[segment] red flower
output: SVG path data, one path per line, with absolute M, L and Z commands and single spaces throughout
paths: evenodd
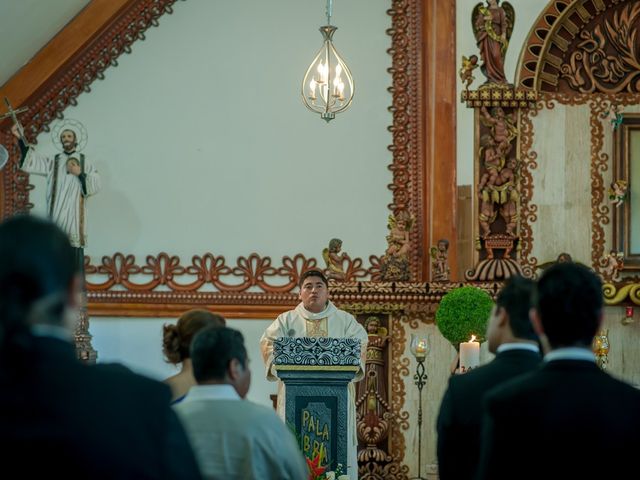
M 309 480 L 315 480 L 326 471 L 326 466 L 324 467 L 320 466 L 321 454 L 320 451 L 314 459 L 305 458 L 309 469 Z

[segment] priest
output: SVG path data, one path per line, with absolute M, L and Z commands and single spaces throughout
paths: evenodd
M 366 331 L 351 314 L 338 309 L 329 299 L 328 282 L 324 274 L 319 270 L 308 270 L 302 274 L 299 282 L 301 303 L 294 309 L 281 314 L 266 330 L 261 338 L 261 351 L 266 367 L 266 378 L 271 381 L 278 381 L 278 393 L 277 410 L 281 418 L 285 419 L 285 397 L 284 384 L 278 379 L 276 371 L 273 367 L 273 341 L 280 337 L 313 337 L 354 338 L 360 340 L 362 353 L 360 369 L 354 378 L 354 382 L 362 379 L 364 375 L 364 359 L 368 338 Z M 348 464 L 347 474 L 351 480 L 358 480 L 355 397 L 355 386 L 353 382 L 349 384 L 348 395 L 349 408 L 348 413 Z

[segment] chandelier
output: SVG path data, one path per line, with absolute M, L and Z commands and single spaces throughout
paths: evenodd
M 307 108 L 321 116 L 327 122 L 335 118 L 336 114 L 344 111 L 351 105 L 354 92 L 354 85 L 353 78 L 346 64 L 333 45 L 332 39 L 337 27 L 331 25 L 332 7 L 333 0 L 327 0 L 326 14 L 327 18 L 327 24 L 319 29 L 323 37 L 323 44 L 313 61 L 306 71 L 302 84 L 302 98 Z

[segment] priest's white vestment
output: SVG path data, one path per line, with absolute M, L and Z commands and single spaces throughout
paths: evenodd
M 355 387 L 354 382 L 361 380 L 364 376 L 366 351 L 368 336 L 363 326 L 358 323 L 354 316 L 344 311 L 337 309 L 332 302 L 328 301 L 325 309 L 317 313 L 309 312 L 301 302 L 295 309 L 281 314 L 266 330 L 261 338 L 261 349 L 266 368 L 266 378 L 271 381 L 278 381 L 278 394 L 277 411 L 281 418 L 285 419 L 285 385 L 277 378 L 277 373 L 273 366 L 273 341 L 279 337 L 314 337 L 355 338 L 361 341 L 361 365 L 354 379 L 348 386 L 348 447 L 347 451 L 348 463 L 347 472 L 351 480 L 357 480 L 358 476 L 357 463 L 357 445 L 355 399 Z

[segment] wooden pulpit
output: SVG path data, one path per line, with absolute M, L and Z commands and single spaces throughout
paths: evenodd
M 347 465 L 348 423 L 348 384 L 354 377 L 360 367 L 360 340 L 347 338 L 305 337 L 294 338 L 284 337 L 276 340 L 274 344 L 274 365 L 278 375 L 285 385 L 285 420 L 295 431 L 305 456 L 314 460 L 320 454 L 321 465 L 327 465 L 329 470 L 335 470 L 338 464 Z

